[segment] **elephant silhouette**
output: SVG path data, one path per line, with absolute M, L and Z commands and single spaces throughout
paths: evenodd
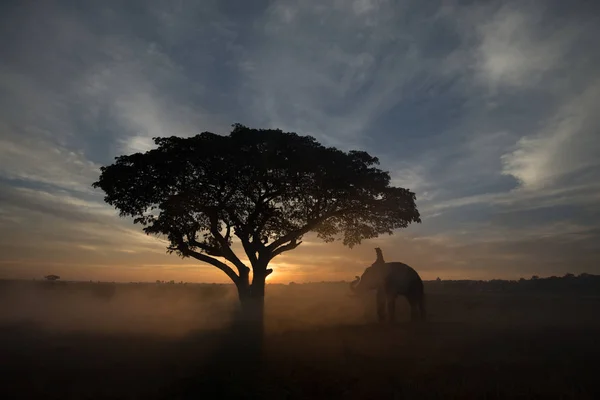
M 357 295 L 372 290 L 376 290 L 376 299 L 378 320 L 384 323 L 387 314 L 389 322 L 395 322 L 395 304 L 398 296 L 404 296 L 410 305 L 411 309 L 411 321 L 426 320 L 425 297 L 423 281 L 419 275 L 412 267 L 400 262 L 385 262 L 382 252 L 380 248 L 376 248 L 377 260 L 369 267 L 367 267 L 361 276 L 356 276 L 356 278 L 350 285 L 352 292 Z

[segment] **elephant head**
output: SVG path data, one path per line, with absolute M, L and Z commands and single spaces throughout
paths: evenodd
M 369 290 L 373 290 L 380 286 L 383 279 L 382 267 L 386 264 L 381 250 L 379 247 L 375 248 L 376 256 L 376 260 L 370 267 L 366 268 L 361 277 L 356 276 L 354 281 L 350 283 L 351 291 L 355 294 L 363 293 Z
M 350 287 L 353 294 L 360 294 L 370 290 L 374 290 L 380 286 L 383 278 L 380 269 L 375 266 L 367 267 L 362 276 L 356 276 L 354 281 L 350 283 Z

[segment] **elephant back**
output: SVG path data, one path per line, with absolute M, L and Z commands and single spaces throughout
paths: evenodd
M 415 284 L 419 284 L 421 281 L 421 279 L 417 272 L 411 267 L 403 263 L 399 262 L 389 262 L 385 264 L 388 268 L 389 278 L 389 283 L 396 289 L 398 293 L 405 293 L 409 291 Z

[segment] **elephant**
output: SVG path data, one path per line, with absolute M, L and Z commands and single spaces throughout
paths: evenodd
M 400 262 L 385 262 L 380 249 L 376 247 L 377 261 L 367 268 L 361 276 L 356 276 L 356 279 L 350 284 L 351 290 L 356 296 L 370 290 L 376 290 L 377 314 L 380 322 L 384 322 L 386 317 L 386 305 L 389 322 L 394 322 L 395 318 L 395 304 L 397 296 L 401 295 L 406 297 L 411 307 L 411 321 L 426 320 L 424 284 L 418 273 L 412 267 Z

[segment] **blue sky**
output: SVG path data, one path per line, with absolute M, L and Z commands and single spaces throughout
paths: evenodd
M 389 171 L 395 184 L 415 191 L 424 222 L 350 250 L 337 244 L 322 244 L 309 235 L 300 249 L 274 259 L 274 280 L 350 279 L 374 258 L 373 246 L 382 246 L 387 259 L 408 262 L 426 277 L 511 278 L 583 272 L 600 273 L 600 179 L 600 108 L 600 50 L 600 14 L 596 2 L 532 1 L 396 1 L 374 0 L 296 1 L 88 1 L 74 7 L 72 2 L 10 2 L 0 10 L 0 209 L 0 276 L 33 277 L 59 272 L 74 279 L 141 280 L 224 280 L 221 272 L 164 253 L 164 242 L 149 237 L 102 202 L 102 193 L 90 187 L 104 165 L 120 154 L 150 149 L 152 136 L 191 135 L 207 130 L 226 135 L 235 121 L 254 127 L 272 127 L 315 136 L 320 142 L 346 150 L 363 149 L 380 158 L 382 168 Z

